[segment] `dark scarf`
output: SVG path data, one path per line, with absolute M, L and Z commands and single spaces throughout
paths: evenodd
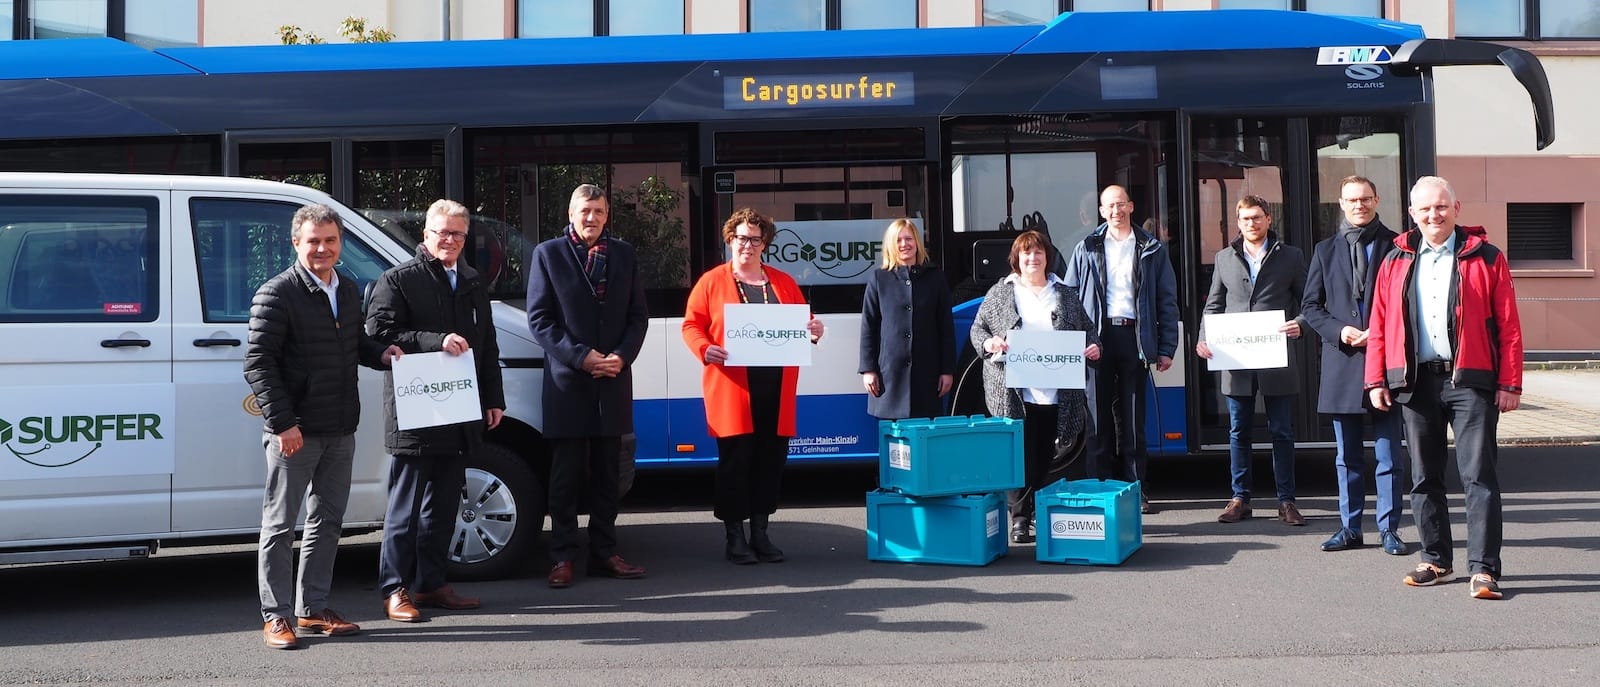
M 1376 216 L 1366 227 L 1357 227 L 1350 224 L 1346 218 L 1341 218 L 1339 228 L 1340 234 L 1347 242 L 1352 271 L 1352 295 L 1356 302 L 1364 302 L 1368 280 L 1369 260 L 1367 255 L 1368 247 L 1374 241 L 1381 224 Z
M 596 299 L 601 302 L 605 302 L 607 251 L 608 235 L 603 229 L 600 236 L 592 246 L 585 243 L 573 226 L 569 224 L 567 234 L 578 262 L 582 266 Z

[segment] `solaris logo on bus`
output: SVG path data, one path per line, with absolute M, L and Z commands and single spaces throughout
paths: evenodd
M 771 263 L 807 263 L 823 274 L 836 280 L 850 280 L 870 270 L 874 265 L 881 250 L 880 244 L 874 241 L 862 240 L 828 240 L 812 243 L 791 228 L 785 227 L 777 230 L 773 242 L 766 248 L 765 257 Z

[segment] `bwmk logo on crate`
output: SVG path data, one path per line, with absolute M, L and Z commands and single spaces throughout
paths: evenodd
M 1104 515 L 1098 514 L 1050 513 L 1049 527 L 1050 537 L 1054 539 L 1102 540 L 1106 539 L 1106 520 Z

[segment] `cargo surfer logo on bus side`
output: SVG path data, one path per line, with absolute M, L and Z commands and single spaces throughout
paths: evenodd
M 827 107 L 902 106 L 914 104 L 914 76 L 910 71 L 859 74 L 781 75 L 749 75 L 724 77 L 724 108 L 731 110 L 754 109 L 775 109 L 780 110 Z
M 1387 70 L 1382 66 L 1393 62 L 1393 53 L 1390 48 L 1383 46 L 1344 46 L 1319 48 L 1317 62 L 1318 66 L 1344 66 L 1344 74 L 1350 81 L 1346 82 L 1346 90 L 1381 89 L 1387 86 L 1382 79 Z
M 175 432 L 171 425 L 175 402 L 172 385 L 106 385 L 102 393 L 90 396 L 72 392 L 71 387 L 10 387 L 0 405 L 0 479 L 17 479 L 167 474 L 172 472 L 172 444 Z

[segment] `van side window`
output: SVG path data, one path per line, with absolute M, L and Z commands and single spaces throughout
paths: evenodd
M 0 196 L 0 322 L 151 322 L 158 318 L 159 201 L 156 197 L 55 195 Z
M 290 239 L 292 217 L 300 206 L 296 204 L 263 200 L 215 198 L 196 198 L 190 202 L 205 322 L 248 323 L 252 297 L 261 284 L 290 266 L 296 258 Z M 337 268 L 343 278 L 353 278 L 361 292 L 386 269 L 387 263 L 347 229 L 342 236 L 342 251 Z

